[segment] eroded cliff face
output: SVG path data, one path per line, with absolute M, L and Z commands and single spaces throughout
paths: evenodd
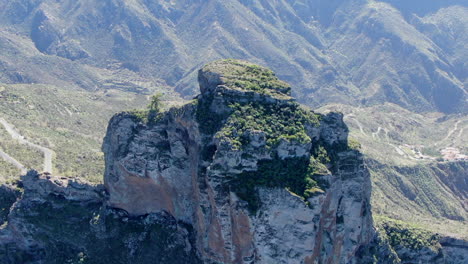
M 118 114 L 111 120 L 103 147 L 106 157 L 105 185 L 109 193 L 109 205 L 126 211 L 135 216 L 164 211 L 194 227 L 196 234 L 196 248 L 205 262 L 224 263 L 358 263 L 357 251 L 371 241 L 374 236 L 370 207 L 370 177 L 359 152 L 348 146 L 347 129 L 340 114 L 318 115 L 298 105 L 290 95 L 290 88 L 267 69 L 241 61 L 228 60 L 211 63 L 199 71 L 201 95 L 183 107 L 171 109 L 143 121 L 141 116 L 131 113 Z
M 157 263 L 172 264 L 201 263 L 194 245 L 194 232 L 190 226 L 179 221 L 166 212 L 161 212 L 134 217 L 129 216 L 127 212 L 106 206 L 107 196 L 103 186 L 94 186 L 80 180 L 41 174 L 31 171 L 21 178 L 20 185 L 22 192 L 16 191 L 20 197 L 14 203 L 2 204 L 1 211 L 7 213 L 7 220 L 4 225 L 0 226 L 0 264 L 52 264 L 75 263 L 103 264 L 112 263 Z M 8 190 L 8 186 L 3 186 L 1 191 L 11 193 L 8 197 L 15 193 L 14 189 Z M 0 198 L 5 198 L 4 193 L 0 193 Z
M 193 217 L 191 213 L 194 209 L 193 198 L 194 180 L 198 172 L 198 156 L 200 144 L 200 138 L 195 119 L 190 118 L 194 113 L 193 105 L 187 105 L 180 109 L 171 109 L 157 124 L 145 125 L 132 115 L 124 113 L 116 116 L 111 120 L 103 149 L 106 154 L 106 164 L 105 185 L 110 195 L 110 204 L 115 207 L 124 209 L 133 215 L 141 215 L 153 212 L 166 211 L 179 219 L 190 222 Z
M 346 128 L 339 113 L 320 115 L 302 107 L 290 97 L 290 88 L 267 69 L 241 61 L 228 60 L 215 62 L 204 67 L 199 74 L 201 95 L 184 106 L 159 113 L 154 110 L 118 114 L 111 120 L 103 147 L 106 157 L 105 186 L 94 186 L 82 180 L 62 177 L 30 171 L 15 184 L 0 187 L 0 264 L 84 263 L 94 264 L 121 263 L 143 264 L 152 263 L 171 264 L 184 263 L 355 263 L 364 264 L 431 263 L 452 264 L 465 263 L 468 258 L 468 245 L 464 240 L 441 236 L 403 222 L 376 216 L 373 224 L 369 203 L 371 187 L 369 176 L 356 142 L 348 142 Z

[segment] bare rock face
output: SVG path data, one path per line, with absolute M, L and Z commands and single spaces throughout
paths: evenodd
M 21 182 L 25 191 L 27 198 L 33 197 L 35 200 L 44 199 L 49 195 L 61 196 L 66 197 L 68 201 L 87 202 L 92 202 L 101 201 L 105 195 L 105 190 L 102 185 L 94 186 L 80 179 L 72 179 L 64 177 L 59 177 L 51 175 L 47 173 L 41 174 L 37 174 L 34 170 L 21 177 Z
M 291 98 L 289 85 L 281 81 L 268 69 L 241 61 L 228 60 L 215 62 L 204 67 L 199 73 L 201 95 L 192 102 L 180 108 L 174 108 L 146 122 L 133 113 L 118 114 L 111 120 L 103 146 L 106 157 L 105 185 L 109 193 L 109 206 L 127 210 L 132 216 L 165 211 L 176 218 L 192 225 L 196 232 L 196 248 L 206 263 L 358 263 L 359 259 L 356 255 L 360 247 L 367 245 L 374 236 L 370 207 L 370 177 L 359 152 L 347 146 L 347 129 L 340 114 L 318 115 L 300 106 Z
M 172 264 L 201 263 L 192 244 L 194 239 L 193 232 L 190 226 L 177 221 L 174 217 L 165 212 L 156 213 L 132 218 L 126 211 L 109 208 L 104 204 L 107 199 L 103 186 L 93 186 L 83 181 L 41 174 L 32 171 L 23 176 L 19 184 L 23 191 L 15 200 L 0 204 L 2 211 L 7 211 L 7 222 L 0 227 L 0 264 L 31 264 L 88 263 L 98 264 L 111 263 L 133 263 L 137 264 L 152 263 Z M 0 198 L 10 197 L 14 190 L 9 191 L 7 186 L 0 186 Z
M 130 114 L 121 114 L 116 116 L 111 120 L 104 150 L 106 154 L 106 166 L 105 185 L 110 194 L 109 204 L 115 207 L 123 209 L 134 215 L 141 215 L 161 211 L 166 211 L 179 219 L 190 222 L 192 217 L 190 213 L 193 209 L 193 176 L 198 173 L 197 166 L 199 138 L 195 121 L 184 116 L 193 116 L 193 106 L 188 105 L 180 109 L 171 110 L 156 126 L 144 126 Z

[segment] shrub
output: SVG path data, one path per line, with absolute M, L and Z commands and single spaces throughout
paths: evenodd
M 161 93 L 157 93 L 151 97 L 150 104 L 149 103 L 148 108 L 150 112 L 153 111 L 157 113 L 160 112 L 162 104 L 161 103 L 162 94 Z
M 285 139 L 289 141 L 295 141 L 301 143 L 307 143 L 312 140 L 307 136 L 305 128 L 306 124 L 318 125 L 317 117 L 315 114 L 300 108 L 297 103 L 292 103 L 281 105 L 268 103 L 254 102 L 244 104 L 236 103 L 231 104 L 232 114 L 228 117 L 226 122 L 222 128 L 220 134 L 229 138 L 233 141 L 240 142 L 244 145 L 248 144 L 248 140 L 245 133 L 250 130 L 259 130 L 265 132 L 267 139 L 267 146 L 272 147 L 277 145 L 281 139 Z
M 348 141 L 348 148 L 352 150 L 359 150 L 361 149 L 361 145 L 357 140 L 353 138 L 349 138 Z
M 285 188 L 303 198 L 307 199 L 317 194 L 323 193 L 324 185 L 320 184 L 316 181 L 317 162 L 312 158 L 303 157 L 282 159 L 277 157 L 272 160 L 262 160 L 258 162 L 258 167 L 257 171 L 249 171 L 233 177 L 235 178 L 229 183 L 233 191 L 242 199 L 247 202 L 249 210 L 254 213 L 262 206 L 255 187 L 260 186 L 275 188 Z

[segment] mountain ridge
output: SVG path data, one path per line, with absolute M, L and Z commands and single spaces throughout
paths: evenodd
M 58 75 L 67 76 L 67 84 L 87 88 L 104 87 L 108 77 L 112 88 L 117 76 L 129 76 L 123 83 L 124 89 L 147 92 L 162 84 L 168 90 L 174 89 L 186 97 L 194 96 L 196 89 L 194 79 L 198 67 L 211 60 L 230 57 L 249 60 L 271 67 L 285 80 L 292 83 L 302 102 L 315 107 L 331 102 L 369 105 L 389 101 L 414 111 L 466 112 L 465 64 L 461 60 L 466 56 L 462 49 L 449 61 L 444 58 L 450 47 L 431 39 L 442 39 L 428 31 L 435 18 L 441 26 L 449 22 L 424 13 L 419 23 L 417 18 L 405 18 L 400 11 L 387 3 L 374 1 L 337 1 L 325 4 L 320 1 L 305 3 L 294 1 L 265 2 L 234 1 L 226 3 L 215 0 L 201 2 L 184 0 L 170 1 L 158 4 L 145 1 L 127 2 L 120 0 L 110 0 L 78 4 L 67 1 L 59 4 L 46 1 L 15 1 L 3 4 L 3 35 L 8 29 L 21 34 L 13 40 L 18 44 L 32 41 L 39 52 L 35 55 L 49 65 L 71 64 Z M 58 83 L 57 77 L 38 79 L 18 70 L 17 63 L 11 64 L 8 55 L 2 59 L 4 65 L 13 75 L 2 75 L 6 82 L 29 82 Z M 321 10 L 329 10 L 331 20 L 326 22 L 310 14 L 326 12 Z M 26 50 L 15 46 L 15 52 L 26 55 Z M 456 11 L 464 15 L 468 10 L 462 7 Z M 458 45 L 462 45 L 464 40 L 451 38 Z M 439 11 L 439 16 L 451 16 Z M 33 58 L 27 55 L 21 61 Z M 388 62 L 381 66 L 382 59 Z M 442 30 L 438 34 L 448 34 Z M 437 7 L 450 6 L 446 4 Z

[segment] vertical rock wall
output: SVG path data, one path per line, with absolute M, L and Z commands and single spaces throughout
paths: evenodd
M 305 126 L 305 143 L 282 138 L 277 145 L 270 146 L 267 142 L 268 132 L 250 129 L 241 136 L 246 140 L 240 147 L 222 130 L 233 111 L 232 105 L 254 102 L 271 106 L 284 105 L 289 106 L 293 100 L 286 89 L 251 91 L 242 86 L 236 87 L 231 74 L 253 66 L 245 62 L 236 61 L 211 63 L 200 71 L 199 77 L 202 94 L 195 101 L 180 108 L 174 108 L 145 123 L 130 113 L 119 114 L 111 120 L 103 148 L 106 155 L 105 185 L 110 195 L 109 204 L 137 215 L 166 211 L 178 219 L 193 225 L 196 232 L 196 245 L 200 254 L 206 262 L 223 263 L 357 263 L 356 253 L 360 247 L 370 242 L 374 234 L 370 209 L 370 177 L 359 152 L 347 147 L 347 129 L 340 114 L 321 115 L 319 124 Z M 254 190 L 260 204 L 256 210 L 249 210 L 249 201 L 241 199 L 231 183 L 246 173 L 260 177 L 259 164 L 265 161 L 295 159 L 309 160 L 319 145 L 327 148 L 329 159 L 324 172 L 316 180 L 321 182 L 324 187 L 309 197 L 294 193 L 290 190 L 265 184 L 258 185 Z M 214 125 L 212 132 L 205 128 L 208 124 Z

